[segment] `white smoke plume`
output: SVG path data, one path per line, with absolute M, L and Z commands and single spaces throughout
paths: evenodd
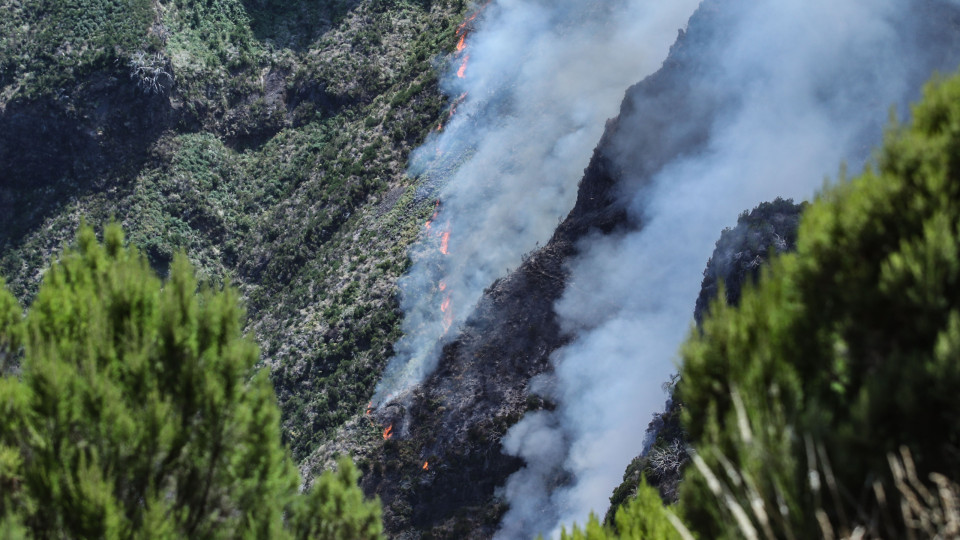
M 696 0 L 658 2 L 651 0 L 497 0 L 474 8 L 479 15 L 465 26 L 465 49 L 450 60 L 441 84 L 457 111 L 414 155 L 409 172 L 423 180 L 422 196 L 440 199 L 439 211 L 412 253 L 413 267 L 400 283 L 404 333 L 376 391 L 374 403 L 384 405 L 419 383 L 434 370 L 442 344 L 456 335 L 456 327 L 468 317 L 486 286 L 520 264 L 522 256 L 550 237 L 558 222 L 573 206 L 579 179 L 603 130 L 605 120 L 614 115 L 627 87 L 659 67 L 678 31 L 696 5 Z
M 505 436 L 504 451 L 524 458 L 528 465 L 510 478 L 503 491 L 511 506 L 502 523 L 498 538 L 530 538 L 539 533 L 557 535 L 560 524 L 585 523 L 591 510 L 602 515 L 627 465 L 643 446 L 645 427 L 665 400 L 661 385 L 675 369 L 676 350 L 689 330 L 705 264 L 723 227 L 734 225 L 738 214 L 776 196 L 807 199 L 845 164 L 857 171 L 868 161 L 870 149 L 880 142 L 891 105 L 896 105 L 901 118 L 934 68 L 952 72 L 960 61 L 956 29 L 938 33 L 929 2 L 898 0 L 830 0 L 726 1 L 706 0 L 701 7 L 700 23 L 721 12 L 730 23 L 691 45 L 704 59 L 696 77 L 683 83 L 706 89 L 720 103 L 708 121 L 708 138 L 704 147 L 674 157 L 650 178 L 629 178 L 646 156 L 635 144 L 646 124 L 644 117 L 621 117 L 619 134 L 607 150 L 625 173 L 623 198 L 638 232 L 584 239 L 579 257 L 571 263 L 571 277 L 556 310 L 573 341 L 551 357 L 557 375 L 548 393 L 559 403 L 555 412 L 529 414 Z M 676 122 L 704 122 L 675 110 Z M 701 30 L 690 25 L 688 36 Z

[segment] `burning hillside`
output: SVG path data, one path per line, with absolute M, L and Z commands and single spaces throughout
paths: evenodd
M 543 248 L 522 259 L 518 269 L 488 287 L 474 310 L 469 302 L 454 302 L 472 316 L 456 315 L 457 332 L 438 349 L 439 365 L 391 416 L 408 419 L 404 438 L 384 451 L 383 461 L 403 463 L 398 469 L 374 468 L 364 480 L 365 488 L 384 497 L 388 527 L 394 531 L 413 529 L 453 538 L 465 514 L 473 516 L 468 528 L 477 537 L 487 537 L 499 528 L 505 539 L 547 531 L 564 517 L 556 506 L 561 497 L 582 496 L 577 505 L 605 503 L 628 461 L 639 451 L 648 418 L 638 418 L 629 443 L 610 445 L 600 453 L 624 452 L 626 461 L 597 463 L 582 458 L 583 469 L 575 468 L 570 445 L 585 433 L 606 442 L 576 420 L 584 415 L 563 388 L 582 389 L 585 395 L 606 394 L 608 398 L 633 403 L 622 392 L 640 371 L 606 366 L 598 360 L 667 349 L 661 337 L 685 330 L 683 322 L 640 330 L 618 322 L 618 335 L 642 336 L 650 344 L 591 354 L 587 367 L 598 373 L 580 378 L 592 384 L 600 375 L 616 377 L 587 388 L 575 387 L 566 374 L 552 375 L 558 353 L 571 360 L 567 367 L 575 375 L 581 349 L 562 349 L 605 325 L 569 323 L 572 313 L 612 321 L 634 307 L 635 295 L 627 288 L 611 294 L 588 275 L 575 274 L 576 288 L 565 288 L 572 272 L 588 271 L 590 258 L 609 246 L 619 246 L 625 255 L 639 248 L 619 242 L 647 226 L 656 231 L 654 214 L 640 212 L 618 197 L 652 185 L 685 156 L 711 155 L 716 118 L 753 109 L 732 98 L 737 90 L 710 78 L 723 59 L 716 56 L 738 32 L 760 31 L 749 23 L 745 3 L 722 7 L 719 2 L 706 2 L 677 41 L 662 69 L 629 91 L 618 118 L 610 122 L 580 184 L 576 205 Z M 492 190 L 488 183 L 472 191 L 447 190 L 440 219 L 450 218 L 457 249 L 441 250 L 437 259 L 426 259 L 448 269 L 442 277 L 428 280 L 429 290 L 442 292 L 448 287 L 458 295 L 467 284 L 455 271 L 483 258 L 474 251 L 471 259 L 460 258 L 476 244 L 475 228 L 485 220 L 466 221 L 465 216 L 485 216 L 465 207 L 464 193 L 475 203 Z M 592 274 L 613 284 L 621 274 L 650 298 L 673 290 L 669 272 L 655 282 L 657 257 L 650 256 L 644 266 L 657 291 L 636 282 L 635 261 Z M 405 474 L 420 467 L 423 462 L 403 456 L 422 456 L 425 450 L 439 456 L 429 478 L 402 492 L 394 487 Z M 699 284 L 699 273 L 721 226 L 715 224 L 706 238 L 708 249 L 694 269 L 698 277 L 688 300 L 670 309 L 689 319 Z M 570 491 L 598 468 L 615 479 L 603 489 Z M 552 458 L 520 451 L 530 436 L 549 437 L 558 444 L 531 444 L 525 447 L 557 449 Z M 652 392 L 638 392 L 639 399 L 664 400 L 658 386 L 667 376 L 648 377 Z M 712 196 L 705 204 L 719 204 L 728 191 L 700 188 Z M 716 207 L 734 219 L 744 206 L 739 200 L 734 209 Z M 609 415 L 597 413 L 594 424 L 609 429 Z M 932 17 L 922 20 L 937 35 L 939 21 Z M 439 328 L 443 329 L 446 298 L 441 296 Z M 868 133 L 867 127 L 837 128 L 842 132 Z M 555 307 L 564 296 L 563 317 L 559 319 Z M 679 240 L 670 244 L 684 249 L 695 244 Z M 858 50 L 870 40 L 844 45 Z M 851 121 L 874 122 L 866 113 Z M 937 62 L 936 50 L 923 62 Z M 618 252 L 602 251 L 612 262 Z M 500 452 L 503 446 L 523 459 Z M 684 199 L 674 199 L 677 208 L 684 208 Z M 666 214 L 669 207 L 649 207 Z M 861 64 L 858 69 L 870 70 L 876 66 Z M 823 178 L 808 171 L 802 177 Z M 479 244 L 490 250 L 495 241 Z M 504 203 L 512 210 L 523 206 Z

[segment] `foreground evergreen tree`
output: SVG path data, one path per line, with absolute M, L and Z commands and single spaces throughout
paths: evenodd
M 569 534 L 564 527 L 560 540 L 604 540 L 618 538 L 646 540 L 677 540 L 681 538 L 670 519 L 676 519 L 663 509 L 662 499 L 656 488 L 649 486 L 643 476 L 641 478 L 635 498 L 616 510 L 614 520 L 615 526 L 601 524 L 595 515 L 591 515 L 586 525 L 583 529 L 575 525 Z
M 685 404 L 684 423 L 694 447 L 692 463 L 681 486 L 680 513 L 687 529 L 699 538 L 956 537 L 960 532 L 960 333 L 960 76 L 929 84 L 909 126 L 892 126 L 873 169 L 828 189 L 804 212 L 795 253 L 777 257 L 754 288 L 746 288 L 737 308 L 724 304 L 722 296 L 684 347 L 679 394 Z M 649 504 L 649 488 L 641 487 L 640 496 L 617 513 L 617 524 L 624 537 L 637 537 L 632 532 L 675 518 L 660 506 Z M 593 523 L 573 538 L 610 538 L 616 534 Z
M 690 523 L 705 537 L 739 537 L 747 526 L 781 536 L 811 537 L 860 527 L 889 536 L 904 536 L 914 519 L 901 513 L 895 467 L 903 445 L 912 456 L 921 480 L 933 472 L 960 480 L 960 76 L 928 85 L 908 127 L 891 127 L 875 167 L 858 177 L 828 190 L 804 213 L 796 253 L 778 258 L 759 287 L 745 294 L 738 309 L 720 306 L 685 348 L 680 393 L 687 407 L 686 427 L 699 452 L 697 472 L 689 479 L 682 498 Z
M 325 473 L 311 493 L 298 494 L 299 476 L 280 438 L 278 407 L 265 372 L 254 370 L 258 348 L 241 334 L 242 310 L 233 289 L 199 291 L 192 269 L 184 257 L 175 259 L 165 284 L 158 279 L 140 254 L 124 246 L 121 229 L 115 225 L 106 228 L 102 246 L 88 226 L 80 230 L 76 249 L 69 249 L 49 270 L 25 318 L 10 293 L 0 288 L 0 359 L 7 363 L 22 349 L 19 374 L 0 377 L 0 535 L 9 536 L 107 538 L 378 538 L 381 533 L 378 502 L 365 502 L 356 484 L 358 474 L 348 460 L 341 461 L 339 473 Z

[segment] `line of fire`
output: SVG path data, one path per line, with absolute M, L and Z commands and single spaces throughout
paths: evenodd
M 460 65 L 456 73 L 458 78 L 464 79 L 471 55 L 466 52 L 467 46 L 467 38 L 473 30 L 472 24 L 484 10 L 488 7 L 492 0 L 488 0 L 460 24 L 455 33 L 458 39 L 454 53 L 454 57 L 461 57 Z M 441 213 L 441 200 L 436 200 L 434 207 L 434 212 L 424 225 L 424 234 L 435 242 L 440 253 L 445 256 L 449 256 L 452 225 L 448 217 L 441 227 L 434 227 Z M 441 319 L 444 328 L 442 336 L 446 335 L 454 321 L 454 315 L 451 292 L 445 279 L 438 279 L 436 290 L 441 298 L 439 302 L 439 309 L 442 315 Z M 468 92 L 463 92 L 451 103 L 447 117 L 447 121 L 453 118 L 458 108 L 468 98 Z M 394 434 L 393 429 L 395 425 L 391 422 L 383 428 L 382 437 L 384 441 L 390 440 Z M 379 406 L 370 401 L 367 406 L 365 413 L 372 425 L 377 426 L 371 415 Z M 421 471 L 429 471 L 429 462 L 424 460 Z M 441 122 L 437 127 L 437 131 L 442 131 L 445 123 Z

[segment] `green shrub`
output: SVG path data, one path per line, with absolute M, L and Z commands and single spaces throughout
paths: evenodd
M 585 528 L 581 529 L 576 525 L 569 534 L 564 530 L 561 536 L 562 540 L 603 540 L 621 538 L 644 540 L 678 540 L 682 538 L 670 520 L 677 520 L 671 514 L 670 510 L 664 508 L 658 491 L 647 484 L 642 476 L 635 498 L 620 508 L 615 514 L 616 529 L 602 526 L 595 515 L 591 515 Z
M 960 511 L 960 324 L 960 77 L 928 83 L 910 126 L 891 126 L 874 168 L 825 190 L 805 212 L 798 235 L 797 252 L 775 258 L 755 287 L 746 287 L 737 307 L 727 305 L 721 292 L 702 325 L 683 346 L 679 398 L 684 402 L 684 424 L 693 447 L 678 506 L 683 522 L 661 507 L 656 492 L 642 483 L 636 497 L 616 512 L 617 533 L 592 517 L 586 528 L 563 537 L 580 539 L 674 537 L 696 538 L 945 537 L 956 535 L 955 517 Z
M 258 356 L 257 347 L 240 333 L 242 313 L 236 291 L 198 288 L 192 269 L 181 254 L 174 259 L 168 281 L 161 283 L 140 254 L 124 246 L 119 226 L 108 226 L 102 246 L 88 226 L 81 229 L 75 249 L 68 249 L 50 269 L 24 319 L 7 290 L 0 290 L 0 342 L 9 354 L 23 342 L 23 358 L 19 376 L 0 377 L 0 520 L 6 534 L 49 537 L 130 538 L 221 538 L 254 537 L 376 538 L 380 536 L 379 503 L 363 501 L 352 463 L 342 460 L 338 473 L 326 473 L 309 494 L 298 494 L 299 477 L 286 448 L 280 444 L 279 411 L 267 375 L 254 369 Z
M 960 76 L 928 84 L 911 126 L 890 128 L 875 168 L 825 191 L 804 214 L 796 253 L 778 258 L 755 289 L 746 291 L 738 308 L 715 304 L 701 334 L 695 333 L 683 349 L 681 397 L 686 405 L 686 427 L 697 449 L 698 466 L 683 486 L 682 502 L 692 528 L 706 538 L 740 537 L 747 528 L 801 538 L 825 535 L 828 527 L 850 531 L 854 525 L 880 527 L 871 516 L 899 513 L 899 501 L 884 507 L 874 494 L 880 488 L 891 498 L 896 493 L 889 458 L 904 444 L 914 458 L 921 479 L 932 471 L 960 479 L 960 329 Z M 902 535 L 906 522 L 889 524 Z
M 6 1 L 0 2 L 5 16 L 0 17 L 0 86 L 19 82 L 24 85 L 20 90 L 23 95 L 47 94 L 94 69 L 111 69 L 118 52 L 130 54 L 137 49 L 152 48 L 147 32 L 155 14 L 151 0 L 77 0 L 69 2 L 34 0 L 25 0 L 21 2 Z

